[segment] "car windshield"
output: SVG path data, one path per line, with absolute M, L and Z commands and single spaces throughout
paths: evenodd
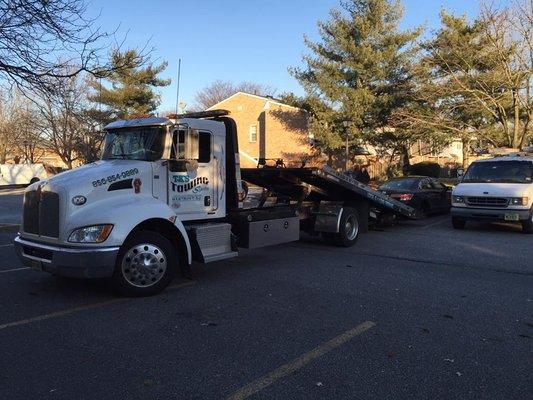
M 533 179 L 533 163 L 529 161 L 492 161 L 490 162 L 480 162 L 474 163 L 470 166 L 462 180 L 462 182 L 479 183 L 532 183 Z
M 394 180 L 387 182 L 381 186 L 380 187 L 381 190 L 392 190 L 401 189 L 399 190 L 406 189 L 412 189 L 417 181 L 417 179 L 412 178 L 410 179 L 404 179 Z
M 109 130 L 106 134 L 102 156 L 102 160 L 117 159 L 125 159 L 136 160 L 153 161 L 161 159 L 164 150 L 166 131 L 165 127 L 155 127 L 150 127 L 124 128 L 113 130 Z

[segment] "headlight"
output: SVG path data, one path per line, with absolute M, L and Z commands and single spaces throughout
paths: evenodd
M 103 225 L 98 225 L 85 227 L 74 230 L 69 237 L 68 241 L 75 243 L 100 243 L 105 241 L 109 235 L 114 225 L 108 224 Z
M 460 203 L 460 204 L 464 203 L 464 197 L 462 196 L 454 196 L 456 195 L 452 196 L 452 202 L 455 203 Z
M 529 199 L 528 197 L 521 197 L 517 198 L 510 198 L 510 200 L 509 204 L 512 205 L 517 205 L 524 206 L 528 205 Z

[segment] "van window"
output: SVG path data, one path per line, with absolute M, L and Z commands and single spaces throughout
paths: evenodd
M 513 161 L 493 161 L 475 162 L 470 166 L 462 180 L 462 182 L 471 183 L 522 183 L 529 184 L 533 182 L 533 163 L 530 161 L 511 160 Z

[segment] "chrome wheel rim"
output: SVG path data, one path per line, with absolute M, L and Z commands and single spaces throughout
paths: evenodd
M 167 263 L 166 256 L 160 248 L 152 244 L 146 243 L 136 245 L 129 249 L 123 258 L 122 265 L 122 273 L 126 281 L 133 286 L 144 288 L 152 286 L 158 283 L 164 275 L 167 268 Z
M 358 231 L 358 222 L 356 217 L 353 214 L 348 216 L 346 220 L 345 226 L 345 230 L 347 239 L 351 241 L 355 239 L 357 237 Z

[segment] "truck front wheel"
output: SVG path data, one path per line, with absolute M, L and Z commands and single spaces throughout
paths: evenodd
M 323 234 L 324 239 L 329 243 L 344 247 L 349 247 L 355 244 L 359 236 L 360 230 L 359 215 L 356 209 L 349 207 L 344 207 L 341 215 L 338 233 L 327 233 Z
M 146 231 L 141 231 L 123 245 L 117 258 L 113 279 L 114 287 L 121 295 L 138 297 L 154 295 L 162 291 L 174 278 L 178 265 L 178 259 L 175 248 L 170 241 L 160 234 L 156 232 Z

